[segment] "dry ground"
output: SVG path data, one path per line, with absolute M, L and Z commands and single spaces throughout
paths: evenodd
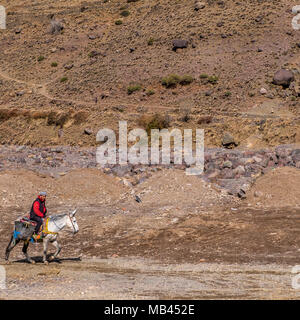
M 38 263 L 34 266 L 24 263 L 20 245 L 11 253 L 12 265 L 6 265 L 8 290 L 1 292 L 1 298 L 25 298 L 30 291 L 35 291 L 37 298 L 40 294 L 45 298 L 98 298 L 102 299 L 167 298 L 207 298 L 294 299 L 299 298 L 299 292 L 291 288 L 291 268 L 299 263 L 299 198 L 288 206 L 278 198 L 274 207 L 264 207 L 252 204 L 253 198 L 244 201 L 238 200 L 223 193 L 196 177 L 191 177 L 178 170 L 161 170 L 144 183 L 132 189 L 122 186 L 117 179 L 104 175 L 99 178 L 97 170 L 76 170 L 59 179 L 47 178 L 41 179 L 50 190 L 49 203 L 49 213 L 63 212 L 78 206 L 78 223 L 81 231 L 73 237 L 64 231 L 61 238 L 62 249 L 61 260 L 44 267 L 41 262 L 41 245 L 31 245 L 29 251 Z M 27 187 L 37 179 L 36 173 L 19 171 L 19 186 L 12 181 L 18 171 L 1 173 L 11 184 L 7 183 L 7 194 L 28 194 L 25 202 L 16 201 L 17 207 L 2 203 L 1 210 L 1 245 L 3 253 L 9 239 L 13 220 L 28 210 L 29 198 L 34 196 L 34 188 Z M 267 184 L 274 184 L 279 180 L 287 188 L 294 183 L 295 172 L 283 168 L 284 173 L 277 176 L 271 172 L 257 181 L 250 193 L 266 190 L 273 195 Z M 299 188 L 291 189 L 289 198 L 295 199 Z M 65 204 L 60 188 L 61 182 L 66 194 Z M 139 204 L 133 199 L 138 194 L 143 201 Z M 77 193 L 75 180 L 82 191 Z M 75 198 L 69 198 L 69 193 L 73 190 Z M 20 190 L 20 184 L 27 190 Z

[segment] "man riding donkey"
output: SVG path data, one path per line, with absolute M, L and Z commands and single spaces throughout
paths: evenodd
M 37 240 L 41 238 L 40 231 L 41 227 L 43 224 L 43 220 L 46 216 L 47 211 L 46 206 L 46 199 L 47 193 L 43 191 L 41 192 L 40 192 L 36 200 L 33 202 L 32 207 L 30 213 L 30 220 L 37 222 L 37 225 L 36 225 L 34 234 L 32 236 L 34 240 Z

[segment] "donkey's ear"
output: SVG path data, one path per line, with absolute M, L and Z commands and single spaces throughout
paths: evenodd
M 75 216 L 75 215 L 77 211 L 77 209 L 75 209 L 71 214 L 71 216 Z

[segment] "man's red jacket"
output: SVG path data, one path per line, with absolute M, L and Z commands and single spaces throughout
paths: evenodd
M 32 215 L 36 215 L 42 218 L 44 218 L 46 216 L 47 210 L 45 205 L 45 201 L 42 201 L 39 196 L 38 197 L 33 203 L 30 214 L 32 217 Z

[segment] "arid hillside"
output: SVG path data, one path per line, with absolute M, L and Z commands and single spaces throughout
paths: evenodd
M 95 135 L 100 128 L 107 127 L 117 128 L 118 120 L 129 120 L 129 127 L 151 127 L 156 112 L 167 119 L 160 126 L 184 128 L 205 128 L 207 146 L 221 146 L 224 131 L 230 131 L 238 145 L 250 148 L 300 142 L 299 80 L 300 64 L 300 31 L 293 30 L 291 22 L 294 15 L 291 10 L 296 2 L 287 0 L 203 1 L 186 0 L 88 1 L 31 1 L 10 1 L 4 0 L 0 2 L 7 9 L 7 29 L 0 32 L 0 143 L 36 145 L 96 145 Z M 274 83 L 274 74 L 283 69 L 292 73 L 292 77 Z

